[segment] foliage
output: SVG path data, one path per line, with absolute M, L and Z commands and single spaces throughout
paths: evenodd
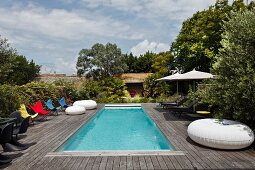
M 156 54 L 153 60 L 152 69 L 153 67 L 154 72 L 155 72 L 163 76 L 167 76 L 169 73 L 169 64 L 173 62 L 174 58 L 172 54 L 168 51 L 169 52 L 162 52 L 158 54 Z
M 129 54 L 125 54 L 124 56 L 125 62 L 127 66 L 127 69 L 124 71 L 127 73 L 138 73 L 137 64 L 138 58 L 131 53 Z
M 132 53 L 128 54 L 126 54 L 124 58 L 125 58 L 125 62 L 127 65 L 128 66 L 126 70 L 124 71 L 127 73 L 150 73 L 154 72 L 152 65 L 153 65 L 154 59 L 156 56 L 157 55 L 153 53 L 148 51 L 143 55 L 138 56 L 140 57 L 135 56 L 134 57 Z
M 6 117 L 12 112 L 18 109 L 20 105 L 20 104 L 24 103 L 27 107 L 29 104 L 33 104 L 37 101 L 40 100 L 45 101 L 49 99 L 50 97 L 53 101 L 57 101 L 61 96 L 60 90 L 56 86 L 44 83 L 33 82 L 25 85 L 20 86 L 14 85 L 16 86 L 6 84 L 4 85 L 0 85 L 0 114 L 2 117 Z
M 209 72 L 212 65 L 216 60 L 216 56 L 218 53 L 220 48 L 222 47 L 220 42 L 221 40 L 221 35 L 223 31 L 222 26 L 223 22 L 228 20 L 228 16 L 231 10 L 238 11 L 245 8 L 243 0 L 235 0 L 232 6 L 228 5 L 228 0 L 217 0 L 214 6 L 208 7 L 210 9 L 195 13 L 192 17 L 183 22 L 183 26 L 177 38 L 173 43 L 171 47 L 171 51 L 175 57 L 175 64 L 178 69 L 186 72 L 196 68 L 196 70 L 204 71 Z
M 100 84 L 103 89 L 102 93 L 99 94 L 99 96 L 98 100 L 103 103 L 107 103 L 108 102 L 112 103 L 116 102 L 117 103 L 122 102 L 122 97 L 126 97 L 126 96 L 128 93 L 126 89 L 126 87 L 125 82 L 122 81 L 116 78 L 110 77 L 108 78 L 103 80 Z
M 236 119 L 248 124 L 253 128 L 255 128 L 254 120 L 255 122 L 255 76 L 255 19 L 255 7 L 251 11 L 245 10 L 247 11 L 232 12 L 228 22 L 225 22 L 223 27 L 225 31 L 222 36 L 223 38 L 221 42 L 223 48 L 220 50 L 217 61 L 214 65 L 214 70 L 218 78 L 208 83 L 212 84 L 203 89 L 199 94 L 211 103 L 218 106 L 219 110 L 218 115 L 230 119 Z
M 0 115 L 1 117 L 5 117 L 9 115 L 10 113 L 14 111 L 18 108 L 20 103 L 22 102 L 23 96 L 19 93 L 19 89 L 18 86 L 4 85 L 0 85 Z
M 11 47 L 10 46 L 7 39 L 2 39 L 0 35 L 0 63 L 1 61 L 0 68 L 0 84 L 2 84 L 7 83 L 20 85 L 25 84 L 29 82 L 38 76 L 40 70 L 40 66 L 36 65 L 33 61 L 29 61 L 23 56 L 17 54 L 16 50 Z
M 124 58 L 121 52 L 121 49 L 116 46 L 118 45 L 114 44 L 108 43 L 105 45 L 97 43 L 98 44 L 93 45 L 91 49 L 82 49 L 79 53 L 78 61 L 77 62 L 77 66 L 76 64 L 78 71 L 77 73 L 79 76 L 84 75 L 88 75 L 86 76 L 91 77 L 94 79 L 100 79 L 108 77 L 114 75 L 114 74 L 123 73 L 124 71 L 127 67 L 125 63 L 123 62 Z
M 138 73 L 152 73 L 153 71 L 152 67 L 154 56 L 155 58 L 155 54 L 151 52 L 147 51 L 149 52 L 147 52 L 143 55 L 140 55 L 140 58 L 139 56 L 137 60 L 136 67 L 137 67 L 136 70 Z
M 172 93 L 171 86 L 169 85 L 164 81 L 155 81 L 163 76 L 160 75 L 156 73 L 146 78 L 144 82 L 144 96 L 147 97 L 151 97 L 155 98 L 161 96 L 159 95 L 170 94 Z

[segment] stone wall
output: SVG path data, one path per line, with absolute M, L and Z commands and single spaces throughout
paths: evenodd
M 61 80 L 72 82 L 79 82 L 85 79 L 84 77 L 70 76 L 42 76 L 38 77 L 34 80 L 37 81 L 48 83 L 53 83 L 54 81 Z

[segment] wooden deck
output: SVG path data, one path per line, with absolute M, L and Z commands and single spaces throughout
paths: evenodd
M 55 150 L 71 134 L 85 122 L 89 120 L 95 113 L 95 111 L 91 111 L 84 115 L 70 116 L 62 114 L 58 116 L 51 116 L 48 121 L 40 122 L 36 123 L 36 125 L 29 127 L 25 137 L 20 140 L 23 143 L 29 143 L 31 146 L 25 151 L 2 153 L 14 158 L 11 164 L 0 167 L 0 169 L 3 168 L 12 170 L 45 169 L 73 169 L 71 170 L 80 169 L 255 169 L 255 151 L 251 149 L 238 151 L 226 151 L 210 149 L 196 144 L 187 136 L 187 127 L 190 122 L 186 119 L 176 117 L 162 109 L 156 108 L 156 104 L 144 104 L 143 106 L 145 109 L 171 142 L 177 151 L 183 151 L 184 155 L 152 155 L 130 156 L 48 156 L 46 155 Z

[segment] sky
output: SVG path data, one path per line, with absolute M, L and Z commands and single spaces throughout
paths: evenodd
M 89 49 L 96 43 L 100 43 L 105 44 L 109 42 L 117 44 L 124 54 L 132 52 L 136 56 L 143 54 L 147 51 L 155 52 L 156 53 L 169 50 L 171 44 L 175 39 L 181 28 L 183 21 L 190 17 L 197 11 L 203 10 L 214 4 L 215 0 L 0 0 L 0 32 L 1 38 L 7 38 L 12 47 L 16 48 L 19 54 L 24 55 L 29 60 L 33 59 L 35 63 L 42 66 L 41 73 L 62 73 L 71 75 L 76 73 L 76 65 L 78 54 L 81 49 Z

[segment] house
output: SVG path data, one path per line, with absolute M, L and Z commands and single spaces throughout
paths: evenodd
M 132 97 L 136 94 L 138 94 L 143 95 L 144 87 L 143 89 L 143 84 L 145 80 L 148 76 L 152 75 L 154 73 L 123 73 L 125 74 L 120 74 L 113 76 L 120 79 L 126 83 L 127 89 Z

